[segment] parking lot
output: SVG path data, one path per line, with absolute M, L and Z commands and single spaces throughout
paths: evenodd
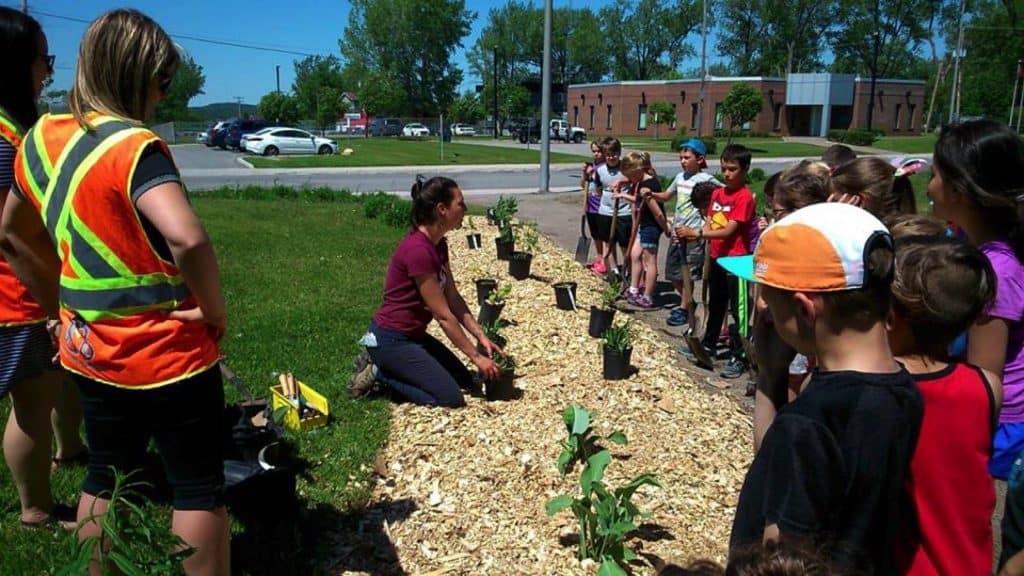
M 244 168 L 236 159 L 243 157 L 243 153 L 230 150 L 221 150 L 215 147 L 210 148 L 200 144 L 183 144 L 172 147 L 172 153 L 179 169 L 209 169 Z

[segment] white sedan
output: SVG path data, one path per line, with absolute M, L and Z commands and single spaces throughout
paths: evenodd
M 431 135 L 429 129 L 424 125 L 420 123 L 409 123 L 404 126 L 402 130 L 403 136 L 423 137 Z
M 337 145 L 333 140 L 315 136 L 305 131 L 293 128 L 279 127 L 270 127 L 242 137 L 240 147 L 245 150 L 259 155 L 270 156 L 276 156 L 280 154 L 310 154 L 331 155 L 337 153 Z
M 472 125 L 456 123 L 451 125 L 451 131 L 453 135 L 458 136 L 475 136 L 475 129 Z

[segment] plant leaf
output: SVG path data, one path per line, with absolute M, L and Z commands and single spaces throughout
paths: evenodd
M 573 407 L 573 416 L 572 429 L 571 434 L 578 435 L 585 433 L 590 426 L 590 412 L 579 406 L 574 404 Z
M 616 444 L 621 445 L 627 445 L 628 443 L 626 436 L 620 431 L 616 431 L 606 436 L 606 439 Z
M 631 561 L 637 559 L 637 555 L 629 548 L 623 546 L 623 560 L 627 561 Z
M 594 482 L 600 482 L 603 477 L 603 473 L 605 469 L 611 461 L 611 456 L 608 450 L 601 450 L 588 458 L 585 473 L 589 472 L 589 476 L 586 485 L 583 486 L 585 493 L 590 493 L 590 485 Z M 581 486 L 584 478 L 581 474 Z
M 574 501 L 572 497 L 567 495 L 560 495 L 548 501 L 546 505 L 546 509 L 547 515 L 551 516 L 564 509 L 571 507 Z
M 640 486 L 647 485 L 655 486 L 660 488 L 661 484 L 653 474 L 642 474 L 634 479 L 626 485 L 615 490 L 615 495 L 621 500 L 629 500 L 635 492 Z
M 615 560 L 610 558 L 602 560 L 597 576 L 628 576 L 628 575 Z

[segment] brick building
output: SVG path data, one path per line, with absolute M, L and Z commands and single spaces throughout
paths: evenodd
M 871 79 L 858 76 L 822 73 L 818 74 L 790 74 L 787 78 L 767 77 L 714 77 L 705 82 L 705 99 L 701 134 L 710 134 L 713 130 L 729 128 L 720 107 L 732 86 L 741 81 L 752 85 L 763 94 L 762 110 L 755 119 L 744 126 L 747 130 L 797 136 L 825 136 L 829 129 L 866 128 Z M 656 102 L 670 102 L 676 110 L 676 123 L 667 130 L 664 126 L 659 127 L 662 136 L 686 126 L 695 129 L 697 122 L 700 80 L 688 80 L 611 82 L 569 85 L 567 111 L 569 122 L 587 129 L 589 135 L 614 135 L 618 136 L 655 135 L 655 128 L 647 117 L 647 107 Z M 873 127 L 894 135 L 919 134 L 925 101 L 925 81 L 877 78 Z

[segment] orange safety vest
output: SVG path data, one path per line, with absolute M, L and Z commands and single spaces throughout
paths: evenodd
M 8 262 L 0 255 L 0 326 L 16 326 L 40 323 L 46 320 L 46 314 L 36 301 L 31 297 L 27 289 L 16 277 Z M 0 137 L 16 149 L 20 147 L 22 141 L 23 133 L 18 124 L 8 117 L 7 113 L 0 106 Z M 3 189 L 0 193 L 6 198 L 8 191 Z
M 144 150 L 155 143 L 170 154 L 165 144 L 151 131 L 114 117 L 96 114 L 89 116 L 94 130 L 83 129 L 72 115 L 44 115 L 27 134 L 15 162 L 15 180 L 28 201 L 38 210 L 60 257 L 60 314 L 64 331 L 60 340 L 60 357 L 64 368 L 91 379 L 121 387 L 138 389 L 151 388 L 182 380 L 210 368 L 218 360 L 218 349 L 205 324 L 167 319 L 167 311 L 196 305 L 175 262 L 163 259 L 150 244 L 130 195 L 133 173 Z

